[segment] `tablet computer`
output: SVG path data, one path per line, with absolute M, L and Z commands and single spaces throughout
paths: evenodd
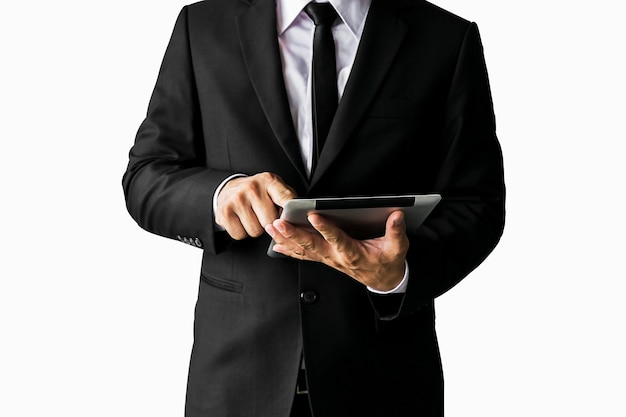
M 333 198 L 310 198 L 294 199 L 287 201 L 281 214 L 280 218 L 299 226 L 310 226 L 307 218 L 309 214 L 316 213 L 327 218 L 352 237 L 356 239 L 367 239 L 384 236 L 386 220 L 393 211 L 400 210 L 404 211 L 407 230 L 416 230 L 428 216 L 441 199 L 441 195 L 437 194 L 418 195 L 380 196 Z M 268 250 L 268 255 L 275 257 L 284 257 L 272 250 L 274 242 L 272 241 Z

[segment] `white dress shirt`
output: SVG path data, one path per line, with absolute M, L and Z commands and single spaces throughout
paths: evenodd
M 312 46 L 315 27 L 312 21 L 303 10 L 310 0 L 277 0 L 277 33 L 286 90 L 291 114 L 299 141 L 301 154 L 307 173 L 311 174 L 313 145 L 311 83 L 310 77 L 312 61 Z M 357 51 L 371 2 L 371 0 L 329 0 L 339 16 L 331 28 L 335 44 L 338 98 L 342 97 Z M 405 275 L 400 284 L 392 291 L 382 292 L 369 287 L 370 291 L 381 294 L 404 293 L 408 282 L 408 264 L 405 263 Z M 216 208 L 217 196 L 226 182 L 239 175 L 235 175 L 226 179 L 216 191 L 213 201 L 214 208 Z
M 308 173 L 311 173 L 313 144 L 311 83 L 310 78 L 312 58 L 312 46 L 315 27 L 311 19 L 303 10 L 310 0 L 277 0 L 277 31 L 284 78 L 291 113 L 299 140 L 302 158 Z M 354 61 L 371 0 L 330 0 L 339 16 L 332 27 L 332 31 L 335 44 L 338 97 L 341 98 Z

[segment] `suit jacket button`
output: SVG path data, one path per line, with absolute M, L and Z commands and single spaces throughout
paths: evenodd
M 202 248 L 203 245 L 201 240 L 199 238 L 195 238 L 195 246 L 199 248 Z
M 301 298 L 305 303 L 310 304 L 315 303 L 317 300 L 318 296 L 316 292 L 311 290 L 307 290 L 301 293 Z
M 189 238 L 188 237 L 184 237 L 183 240 L 184 243 L 186 244 L 190 244 Z

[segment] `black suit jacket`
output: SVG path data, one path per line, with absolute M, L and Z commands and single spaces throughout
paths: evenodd
M 423 1 L 373 0 L 352 72 L 313 178 L 305 174 L 287 101 L 277 43 L 274 0 L 208 0 L 184 8 L 177 20 L 145 119 L 138 132 L 123 183 L 129 211 L 140 225 L 151 232 L 204 247 L 186 406 L 187 417 L 288 417 L 303 349 L 305 356 L 313 411 L 320 416 L 434 416 L 442 414 L 443 382 L 435 332 L 433 301 L 472 271 L 491 251 L 501 236 L 504 216 L 504 190 L 500 147 L 497 141 L 489 86 L 477 26 Z M 361 284 L 321 264 L 267 258 L 268 236 L 235 242 L 213 229 L 212 197 L 217 186 L 232 173 L 254 174 L 267 171 L 278 174 L 302 196 L 339 196 L 438 192 L 444 199 L 420 230 L 408 230 L 410 278 L 406 295 L 398 297 L 374 297 Z

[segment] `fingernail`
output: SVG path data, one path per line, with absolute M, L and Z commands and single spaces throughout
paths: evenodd
M 393 226 L 396 227 L 400 226 L 404 224 L 404 222 L 403 218 L 399 219 L 395 219 L 393 223 Z

